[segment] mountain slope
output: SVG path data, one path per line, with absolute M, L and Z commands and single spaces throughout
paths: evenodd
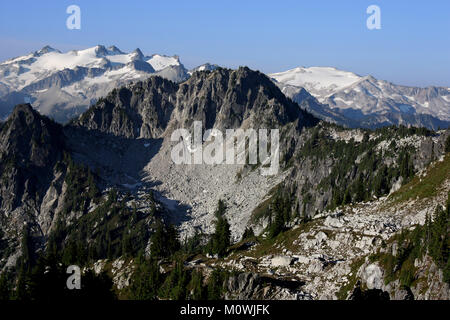
M 326 211 L 309 221 L 305 221 L 287 230 L 274 239 L 265 239 L 261 237 L 245 240 L 235 246 L 231 254 L 223 261 L 208 261 L 208 264 L 218 263 L 223 268 L 234 271 L 234 280 L 228 282 L 228 297 L 232 299 L 363 299 L 367 296 L 377 300 L 384 298 L 395 300 L 415 299 L 422 300 L 427 299 L 449 300 L 448 246 L 444 245 L 448 238 L 449 212 L 447 207 L 447 217 L 439 206 L 448 206 L 450 186 L 450 153 L 446 155 L 434 162 L 411 182 L 390 196 L 371 201 L 341 207 L 332 211 Z M 436 246 L 439 250 L 433 249 L 433 240 L 427 240 L 426 229 L 439 230 L 435 238 L 443 238 Z M 285 286 L 279 281 L 279 287 L 274 290 L 269 281 L 262 281 L 266 277 L 285 281 Z M 431 192 L 416 198 L 416 193 L 430 185 L 434 187 Z M 253 243 L 250 250 L 239 249 L 246 243 Z M 239 285 L 231 285 L 236 281 Z
M 227 129 L 279 129 L 283 141 L 280 145 L 280 158 L 288 158 L 291 154 L 299 134 L 305 128 L 315 125 L 319 121 L 283 95 L 279 89 L 264 74 L 245 68 L 234 70 L 219 68 L 213 71 L 196 72 L 185 82 L 177 84 L 155 77 L 114 91 L 91 108 L 78 119 L 73 121 L 70 126 L 77 130 L 86 129 L 90 132 L 95 132 L 127 139 L 140 139 L 150 146 L 158 146 L 157 153 L 151 158 L 138 176 L 128 173 L 136 179 L 136 183 L 160 181 L 155 187 L 165 199 L 165 203 L 171 203 L 175 212 L 173 220 L 177 223 L 183 222 L 181 228 L 191 235 L 198 226 L 210 232 L 212 227 L 213 209 L 220 197 L 229 199 L 229 216 L 232 221 L 233 235 L 238 238 L 243 231 L 252 211 L 263 199 L 271 188 L 280 182 L 285 173 L 272 177 L 261 176 L 258 170 L 253 170 L 248 166 L 241 164 L 211 166 L 206 164 L 190 165 L 176 165 L 171 158 L 171 151 L 176 142 L 170 141 L 171 133 L 178 128 L 192 129 L 194 121 L 201 121 L 203 131 L 214 128 L 223 132 Z M 252 190 L 246 187 L 249 183 L 256 187 Z M 237 183 L 237 176 L 245 177 Z

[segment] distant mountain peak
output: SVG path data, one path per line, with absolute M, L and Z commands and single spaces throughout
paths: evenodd
M 208 62 L 206 63 L 196 67 L 189 71 L 189 74 L 193 75 L 192 74 L 197 71 L 212 71 L 218 68 L 220 68 L 220 66 L 216 64 L 212 64 Z
M 95 48 L 95 50 L 97 57 L 103 57 L 108 55 L 109 53 L 105 46 L 103 45 L 97 45 Z
M 59 50 L 55 49 L 52 47 L 48 45 L 45 46 L 41 49 L 38 51 L 37 52 L 37 53 L 39 56 L 42 55 L 52 52 L 56 52 L 61 53 Z
M 114 45 L 112 45 L 108 47 L 107 50 L 112 53 L 119 54 L 124 54 L 124 52 L 123 52 L 118 48 Z
M 136 48 L 132 53 L 136 55 L 139 59 L 143 59 L 144 58 L 144 54 L 142 52 L 139 48 Z

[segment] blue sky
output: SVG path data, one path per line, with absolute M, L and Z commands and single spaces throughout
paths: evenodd
M 299 66 L 332 66 L 362 75 L 368 74 L 399 84 L 422 86 L 433 85 L 450 86 L 450 0 L 422 1 L 405 0 L 385 1 L 374 0 L 310 1 L 273 1 L 257 0 L 200 1 L 98 0 L 12 1 L 2 0 L 0 6 L 0 61 L 36 50 L 47 44 L 64 51 L 103 44 L 108 46 L 114 44 L 126 52 L 139 47 L 145 54 L 158 53 L 171 55 L 178 54 L 187 68 L 209 62 L 233 68 L 243 65 L 266 72 L 282 71 Z M 66 25 L 66 7 L 76 3 L 81 9 L 81 30 L 67 30 Z M 376 3 L 381 9 L 381 30 L 367 30 L 366 25 L 366 7 Z

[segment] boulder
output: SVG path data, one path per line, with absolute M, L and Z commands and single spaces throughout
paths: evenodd
M 291 265 L 293 261 L 293 258 L 288 256 L 276 256 L 271 259 L 271 266 L 274 267 L 285 267 Z

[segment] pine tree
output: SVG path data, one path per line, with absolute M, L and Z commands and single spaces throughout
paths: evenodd
M 246 227 L 246 228 L 243 234 L 242 239 L 243 240 L 250 239 L 254 237 L 255 235 L 253 229 L 250 227 Z
M 159 222 L 153 235 L 152 236 L 151 246 L 150 248 L 152 257 L 167 257 L 172 255 L 180 249 L 180 244 L 178 238 L 178 234 L 174 226 L 170 225 L 164 228 L 163 222 Z
M 349 189 L 346 189 L 344 195 L 342 203 L 343 205 L 347 205 L 347 204 L 351 203 L 352 199 L 351 200 L 351 195 Z
M 185 269 L 182 261 L 177 260 L 173 269 L 170 273 L 161 289 L 160 293 L 163 297 L 175 300 L 182 300 L 186 299 L 187 291 L 186 289 L 189 282 L 188 272 Z
M 226 253 L 231 243 L 231 235 L 230 226 L 227 220 L 224 216 L 226 209 L 225 203 L 221 200 L 219 200 L 218 205 L 216 212 L 216 221 L 215 232 L 212 237 L 208 246 L 210 253 L 217 254 L 221 257 L 225 256 Z
M 205 292 L 204 288 L 202 284 L 203 280 L 202 273 L 199 271 L 193 271 L 191 279 L 192 295 L 192 299 L 195 300 L 204 300 L 205 298 Z
M 153 235 L 152 235 L 150 248 L 152 257 L 162 257 L 164 254 L 164 231 L 163 226 L 161 222 L 159 222 Z
M 166 234 L 165 244 L 168 255 L 172 255 L 180 249 L 180 243 L 178 239 L 178 235 L 177 231 L 173 225 L 169 225 L 166 229 Z
M 275 237 L 283 231 L 285 222 L 284 223 L 283 212 L 278 210 L 275 213 L 275 217 L 274 221 L 270 226 L 269 238 L 273 238 Z
M 9 285 L 8 276 L 6 269 L 1 275 L 0 278 L 0 301 L 2 301 L 9 300 L 11 296 L 11 289 Z
M 207 291 L 207 296 L 208 300 L 217 300 L 222 299 L 222 295 L 224 282 L 225 281 L 223 272 L 219 269 L 214 269 L 214 270 L 211 274 L 208 280 Z
M 157 298 L 157 294 L 161 283 L 161 275 L 159 271 L 159 267 L 155 259 L 146 260 L 142 255 L 136 259 L 136 269 L 132 276 L 131 280 L 130 291 L 130 298 L 136 300 L 153 300 Z

